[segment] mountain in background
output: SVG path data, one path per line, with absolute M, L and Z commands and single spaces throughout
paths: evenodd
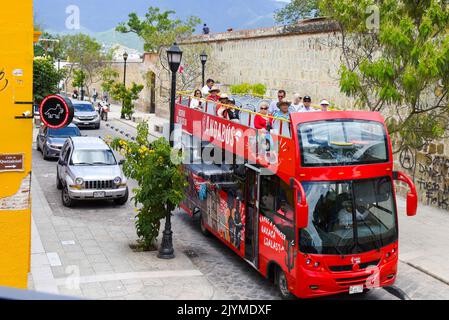
M 120 0 L 34 0 L 35 21 L 47 31 L 55 33 L 74 33 L 83 32 L 95 37 L 101 42 L 110 45 L 117 43 L 142 51 L 143 47 L 142 41 L 133 34 L 121 34 L 114 31 L 118 23 L 127 21 L 129 13 L 135 12 L 140 16 L 144 16 L 150 6 L 158 7 L 162 10 L 172 10 L 176 12 L 175 17 L 182 19 L 192 15 L 199 17 L 202 21 L 208 25 L 212 32 L 223 32 L 230 28 L 236 30 L 275 26 L 273 15 L 274 11 L 284 6 L 286 1 L 266 0 L 223 0 L 214 2 L 209 0 L 130 0 L 126 1 Z M 68 30 L 64 24 L 68 16 L 66 9 L 73 4 L 79 7 L 81 28 L 77 30 Z M 201 32 L 202 24 L 198 28 L 197 33 Z

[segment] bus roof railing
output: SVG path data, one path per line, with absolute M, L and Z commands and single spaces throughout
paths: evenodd
M 226 104 L 221 103 L 216 101 L 203 98 L 197 98 L 190 95 L 186 96 L 186 95 L 179 94 L 179 98 L 178 102 L 182 105 L 186 98 L 188 98 L 186 107 L 190 106 L 191 99 L 194 98 L 198 100 L 206 103 L 205 107 L 203 108 L 202 112 L 208 113 L 208 104 L 212 104 L 215 106 L 219 105 L 222 106 L 237 110 L 244 113 L 248 114 L 248 119 L 247 123 L 239 123 L 243 125 L 255 129 L 251 125 L 253 120 L 253 116 L 259 115 L 267 118 L 279 121 L 281 124 L 279 129 L 279 135 L 290 138 L 292 136 L 283 134 L 284 123 L 290 125 L 290 120 L 281 117 L 277 117 L 270 115 L 264 115 L 255 111 L 249 110 L 243 107 L 238 107 L 234 105 Z M 291 131 L 290 127 L 288 131 Z

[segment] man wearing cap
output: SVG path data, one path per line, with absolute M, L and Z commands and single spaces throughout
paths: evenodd
M 235 106 L 235 99 L 231 97 L 231 98 L 228 99 L 228 105 L 229 105 L 224 112 L 225 117 L 229 120 L 233 122 L 239 123 L 240 122 L 239 115 L 239 110 L 238 110 L 231 107 Z
M 218 87 L 214 86 L 209 90 L 209 95 L 207 96 L 207 100 L 211 100 L 217 102 L 218 102 L 220 97 L 219 96 L 220 89 Z
M 328 111 L 328 108 L 330 104 L 327 100 L 323 99 L 323 101 L 322 99 L 320 103 L 321 109 L 321 111 Z
M 209 79 L 206 81 L 206 85 L 201 89 L 202 95 L 203 97 L 207 97 L 209 94 L 209 90 L 214 86 L 215 82 L 213 79 Z
M 303 97 L 303 109 L 302 107 L 300 111 L 299 109 L 299 112 L 311 112 L 316 111 L 315 109 L 311 107 L 311 97 L 307 95 Z

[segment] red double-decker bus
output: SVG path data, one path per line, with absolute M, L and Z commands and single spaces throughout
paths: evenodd
M 262 274 L 277 285 L 283 298 L 299 297 L 308 298 L 341 293 L 362 293 L 371 288 L 392 285 L 397 277 L 398 249 L 398 222 L 394 179 L 408 184 L 410 191 L 407 196 L 407 215 L 414 216 L 417 209 L 417 193 L 412 181 L 404 174 L 393 170 L 393 159 L 391 143 L 383 118 L 378 112 L 340 111 L 292 113 L 289 120 L 273 119 L 273 130 L 257 130 L 252 127 L 254 112 L 241 111 L 240 122 L 232 122 L 215 115 L 215 104 L 207 102 L 202 111 L 189 108 L 189 98 L 180 98 L 175 109 L 175 122 L 182 131 L 181 141 L 186 157 L 184 167 L 188 174 L 189 185 L 186 199 L 181 206 L 189 215 L 200 214 L 201 232 L 216 236 Z

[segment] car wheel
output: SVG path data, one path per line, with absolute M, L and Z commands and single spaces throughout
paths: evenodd
M 56 185 L 58 190 L 62 190 L 63 186 L 61 182 L 59 177 L 59 173 L 57 171 L 56 181 Z
M 200 228 L 201 232 L 204 236 L 209 237 L 211 235 L 210 231 L 206 228 L 202 212 L 200 215 Z
M 123 205 L 127 203 L 129 195 L 129 191 L 127 187 L 126 192 L 124 196 L 120 198 L 114 199 L 114 203 L 117 205 Z
M 42 151 L 44 161 L 45 160 L 49 160 L 49 159 L 46 148 L 44 147 Z
M 95 128 L 96 129 L 100 129 L 100 123 L 96 125 Z
M 37 151 L 41 151 L 41 149 L 39 145 L 39 141 L 37 139 L 36 141 L 36 147 Z
M 295 298 L 296 297 L 292 294 L 291 294 L 288 288 L 288 283 L 286 275 L 280 267 L 278 267 L 276 277 L 276 283 L 281 296 L 283 300 L 291 300 Z
M 62 202 L 65 207 L 73 207 L 73 206 L 75 202 L 74 200 L 70 198 L 67 187 L 63 187 L 62 192 Z

